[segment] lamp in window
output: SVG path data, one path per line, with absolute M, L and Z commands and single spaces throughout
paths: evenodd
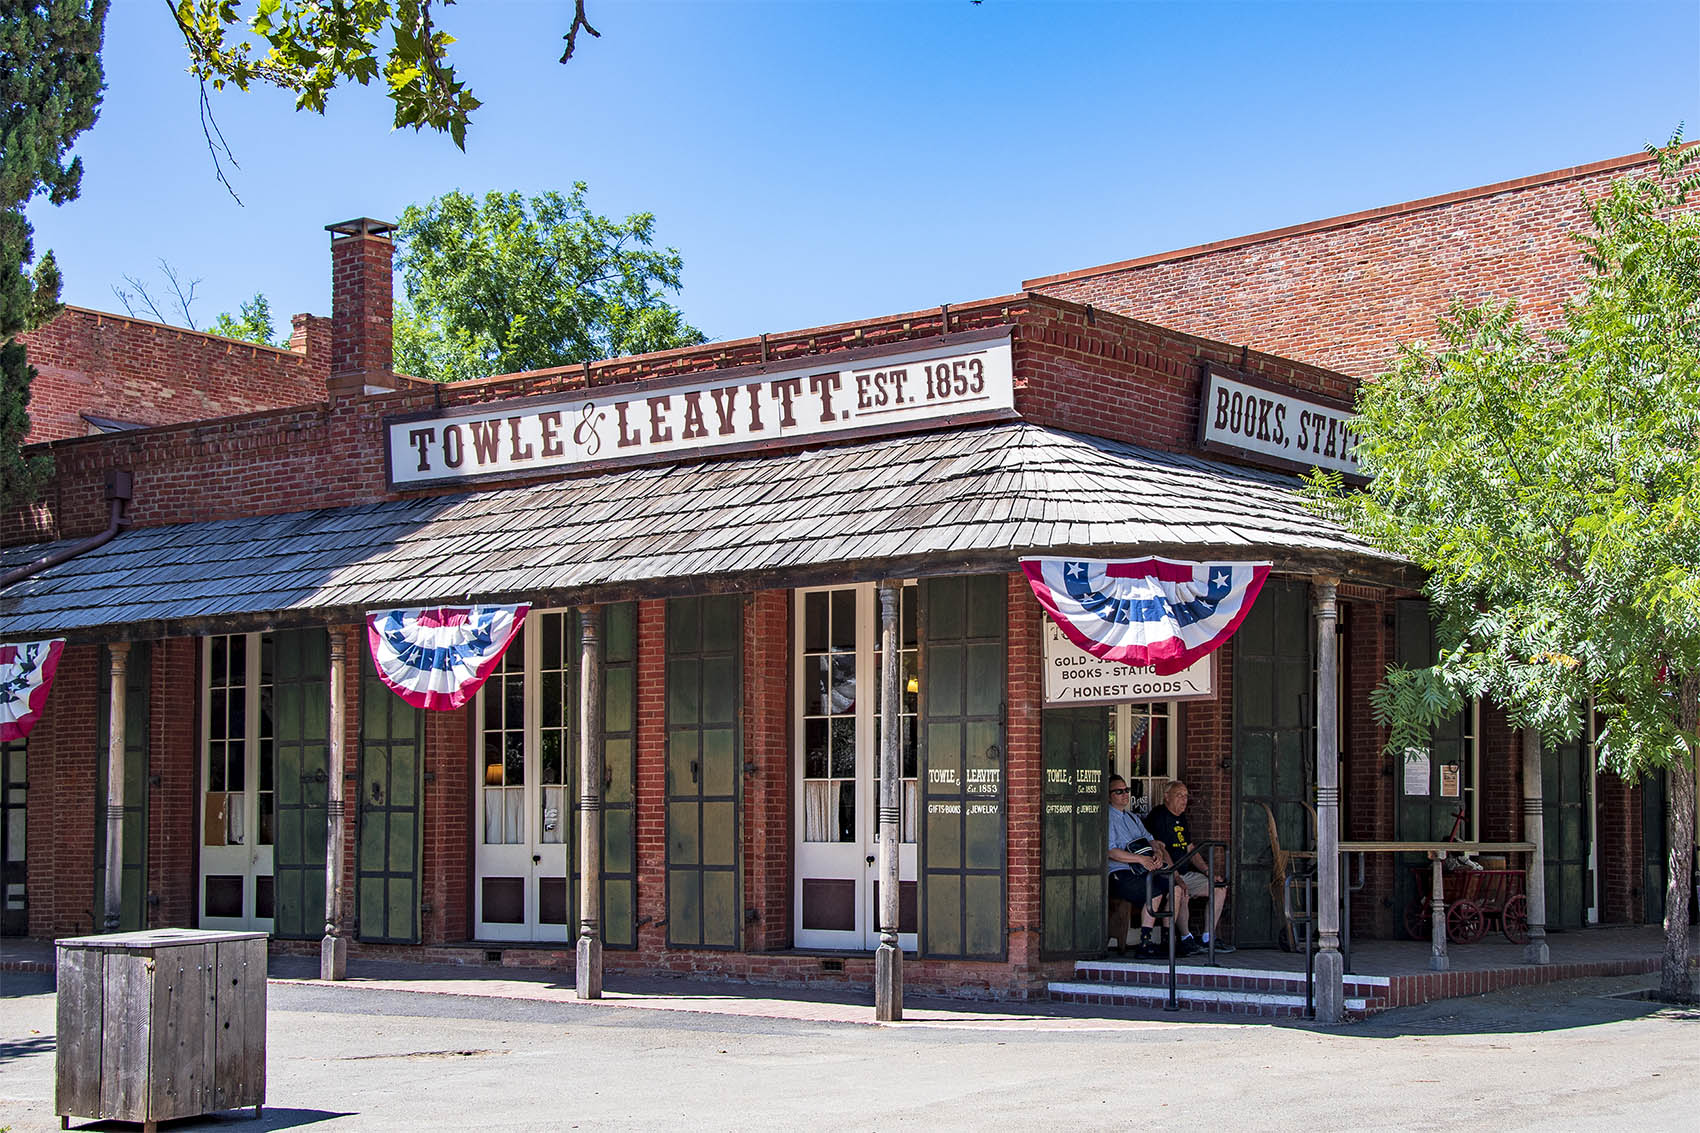
M 503 786 L 503 765 L 498 762 L 493 762 L 486 765 L 486 786 Z
M 915 676 L 909 676 L 906 683 L 905 691 L 910 694 L 918 694 L 918 678 Z

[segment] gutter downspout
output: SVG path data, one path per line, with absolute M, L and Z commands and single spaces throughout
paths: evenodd
M 133 494 L 133 476 L 129 470 L 108 470 L 105 494 L 110 504 L 109 524 L 102 532 L 72 545 L 50 553 L 35 561 L 14 569 L 0 576 L 0 591 L 47 569 L 97 549 L 109 542 L 128 522 L 124 511 Z

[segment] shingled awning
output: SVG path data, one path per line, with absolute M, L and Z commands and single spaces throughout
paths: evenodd
M 258 517 L 128 529 L 102 548 L 24 580 L 0 595 L 0 640 L 65 635 L 85 639 L 177 635 L 356 617 L 376 607 L 525 599 L 537 606 L 970 570 L 1013 569 L 1019 555 L 1065 551 L 1103 557 L 1153 553 L 1181 557 L 1274 558 L 1278 570 L 1330 569 L 1370 581 L 1408 581 L 1407 567 L 1304 508 L 1292 478 L 1018 422 L 807 450 L 639 468 L 510 488 Z M 51 550 L 40 546 L 7 548 L 0 567 L 14 566 Z

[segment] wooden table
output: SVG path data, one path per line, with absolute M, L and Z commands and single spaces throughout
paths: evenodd
M 1443 971 L 1449 969 L 1443 880 L 1445 859 L 1451 855 L 1533 853 L 1536 847 L 1530 842 L 1381 841 L 1340 841 L 1337 846 L 1341 856 L 1341 877 L 1349 878 L 1345 859 L 1347 854 L 1390 853 L 1425 853 L 1432 863 L 1431 951 L 1430 966 L 1432 970 Z M 1342 948 L 1347 968 L 1350 972 L 1350 885 L 1342 885 Z

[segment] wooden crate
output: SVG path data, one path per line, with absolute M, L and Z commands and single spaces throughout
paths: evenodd
M 65 1128 L 71 1116 L 139 1122 L 151 1133 L 159 1122 L 252 1105 L 258 1117 L 265 1099 L 266 996 L 267 936 L 263 933 L 165 929 L 57 940 L 57 1068 L 55 1110 Z

